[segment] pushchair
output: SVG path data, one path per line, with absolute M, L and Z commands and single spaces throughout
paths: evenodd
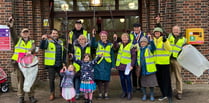
M 1 92 L 5 93 L 9 91 L 9 86 L 7 80 L 7 76 L 3 69 L 1 67 L 0 69 L 0 86 Z

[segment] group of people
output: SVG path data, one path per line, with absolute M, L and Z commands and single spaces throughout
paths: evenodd
M 122 91 L 121 98 L 126 98 L 131 101 L 132 97 L 132 92 L 136 89 L 141 89 L 143 96 L 140 98 L 144 101 L 147 100 L 146 88 L 150 88 L 149 100 L 153 101 L 155 100 L 154 91 L 155 86 L 159 86 L 162 96 L 157 100 L 162 101 L 168 99 L 168 103 L 172 103 L 172 99 L 171 74 L 174 74 L 176 81 L 176 99 L 182 99 L 182 88 L 181 67 L 176 60 L 183 47 L 186 43 L 186 39 L 182 36 L 181 31 L 179 26 L 174 26 L 171 33 L 167 35 L 160 24 L 160 18 L 159 16 L 155 18 L 157 22 L 156 26 L 151 34 L 141 31 L 141 26 L 138 22 L 133 25 L 133 30 L 129 33 L 121 33 L 121 41 L 116 33 L 111 37 L 107 31 L 101 31 L 99 34 L 100 40 L 96 41 L 95 35 L 96 31 L 95 29 L 92 30 L 91 39 L 87 39 L 87 31 L 82 28 L 82 23 L 79 19 L 75 23 L 75 28 L 69 33 L 68 44 L 68 48 L 65 48 L 63 41 L 59 39 L 58 30 L 55 29 L 51 30 L 50 35 L 43 35 L 39 47 L 44 50 L 44 64 L 48 71 L 50 90 L 50 95 L 49 100 L 55 100 L 55 77 L 57 72 L 60 78 L 60 95 L 66 100 L 70 102 L 75 102 L 75 100 L 80 98 L 82 91 L 85 99 L 85 103 L 92 103 L 93 93 L 97 87 L 98 93 L 97 99 L 109 99 L 109 86 L 111 75 L 111 69 L 117 69 L 119 74 Z M 21 52 L 33 54 L 35 45 L 33 40 L 29 38 L 29 29 L 23 29 L 20 34 L 19 42 L 17 38 L 15 49 L 15 52 L 12 59 L 15 64 L 18 57 L 17 54 Z M 16 66 L 18 75 L 18 93 L 19 99 L 18 103 L 23 103 L 24 99 L 23 82 L 24 78 Z M 31 103 L 35 103 L 38 101 L 34 97 L 34 91 L 32 88 L 29 94 L 29 96 Z M 8 24 L 13 31 L 13 23 L 14 19 L 10 18 L 12 22 Z M 92 52 L 93 47 L 97 50 L 93 60 Z M 69 64 L 67 65 L 66 57 L 73 62 Z M 11 38 L 15 39 L 14 31 Z M 113 42 L 112 42 L 107 38 L 113 38 Z

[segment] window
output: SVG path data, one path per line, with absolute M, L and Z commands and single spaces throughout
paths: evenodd
M 138 10 L 138 0 L 119 0 L 119 10 Z
M 54 0 L 54 11 L 64 11 L 62 10 L 61 9 L 61 5 L 64 4 L 68 4 L 69 6 L 69 10 L 67 11 L 73 11 L 73 0 Z
M 94 7 L 90 7 L 89 0 L 77 0 L 77 11 L 89 11 L 93 10 Z M 109 10 L 109 6 L 111 9 L 111 10 L 115 10 L 115 0 L 102 0 L 102 6 L 98 7 L 95 7 L 95 10 Z

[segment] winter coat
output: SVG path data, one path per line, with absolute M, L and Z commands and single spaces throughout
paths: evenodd
M 73 85 L 74 71 L 70 71 L 66 70 L 64 71 L 62 70 L 61 69 L 60 74 L 63 78 L 61 82 L 61 85 L 59 85 L 63 88 L 72 88 L 73 86 Z
M 45 66 L 48 67 L 62 67 L 62 63 L 65 63 L 66 58 L 65 51 L 62 51 L 62 46 L 57 42 L 59 41 L 52 40 L 56 42 L 54 42 L 56 49 L 55 62 L 54 66 Z M 47 49 L 48 47 L 48 43 L 49 45 L 48 40 L 41 40 L 40 45 L 40 49 Z
M 110 52 L 111 57 L 111 61 L 113 62 L 109 63 L 105 61 L 107 60 L 103 59 L 98 65 L 97 63 L 94 67 L 94 76 L 95 80 L 101 80 L 110 81 L 111 72 L 111 68 L 114 68 L 115 67 L 115 63 L 114 52 L 113 48 L 111 48 L 111 54 Z M 101 41 L 96 42 L 95 38 L 92 38 L 92 39 L 91 43 L 93 48 L 97 48 L 98 46 L 98 42 L 103 46 L 106 47 L 107 45 L 111 45 L 113 44 L 109 42 L 105 44 L 101 42 Z
M 74 61 L 81 66 L 81 71 L 80 69 L 81 73 L 81 81 L 89 81 L 94 80 L 94 70 L 93 66 L 98 62 L 101 57 L 99 57 L 95 58 L 93 61 L 85 62 L 77 59 L 76 60 L 74 56 Z
M 154 50 L 156 50 L 156 49 L 155 45 L 153 41 L 150 41 L 150 45 L 147 46 L 143 48 L 141 47 L 137 49 L 140 49 L 141 53 L 140 51 L 140 60 L 141 64 L 140 62 L 141 66 L 140 64 L 141 70 L 141 75 L 143 76 L 152 74 L 154 73 L 151 73 L 147 72 L 145 58 L 144 54 L 145 56 L 145 51 L 148 47 L 153 54 Z M 137 62 L 137 64 L 138 64 L 138 63 Z

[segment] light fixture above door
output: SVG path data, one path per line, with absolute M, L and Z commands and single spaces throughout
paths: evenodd
M 94 6 L 94 7 L 98 6 L 102 6 L 102 0 L 90 0 L 90 6 Z
M 69 5 L 67 4 L 61 4 L 61 10 L 66 11 L 70 10 L 69 9 Z

